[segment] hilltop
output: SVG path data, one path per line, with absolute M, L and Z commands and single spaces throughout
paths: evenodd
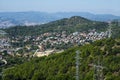
M 60 19 L 60 20 L 53 21 L 45 24 L 33 26 L 17 26 L 4 29 L 3 30 L 11 36 L 17 37 L 20 36 L 22 37 L 27 36 L 35 36 L 45 33 L 50 32 L 54 32 L 61 33 L 62 31 L 66 31 L 68 35 L 69 34 L 77 31 L 80 32 L 89 32 L 87 31 L 95 29 L 98 32 L 104 31 L 108 30 L 109 26 L 109 23 L 106 22 L 94 21 L 78 16 L 72 16 L 74 17 Z M 120 30 L 119 20 L 115 20 L 111 21 L 111 27 L 113 35 L 111 36 L 118 37 L 119 37 L 119 35 L 115 35 L 119 33 L 120 33 L 119 30 L 120 32 L 119 28 Z
M 95 29 L 98 31 L 105 31 L 107 29 L 108 23 L 95 21 L 92 21 L 82 17 L 76 16 L 70 18 L 66 18 L 50 22 L 46 24 L 39 25 L 33 26 L 28 26 L 30 27 L 26 26 L 21 26 L 11 27 L 4 30 L 11 36 L 26 36 L 37 35 L 48 32 L 56 32 L 67 31 L 68 33 L 69 34 L 76 31 L 86 31 L 90 30 Z

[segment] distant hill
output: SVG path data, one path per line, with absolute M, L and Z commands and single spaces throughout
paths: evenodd
M 78 47 L 74 47 L 63 52 L 58 54 L 52 54 L 47 57 L 35 58 L 29 61 L 30 62 L 25 62 L 24 64 L 16 65 L 10 68 L 4 70 L 3 75 L 3 79 L 6 80 L 76 80 L 76 51 L 80 50 L 79 51 L 79 58 L 80 58 L 78 62 L 80 64 L 78 69 L 80 80 L 92 80 L 93 78 L 95 79 L 116 80 L 120 80 L 120 43 L 120 39 L 105 39 L 107 40 L 103 40 L 97 41 L 93 43 Z
M 63 12 L 53 13 L 37 12 L 0 12 L 0 28 L 4 28 L 17 25 L 27 25 L 27 26 L 31 25 L 35 25 L 42 24 L 57 20 L 64 18 L 69 18 L 73 16 L 81 16 L 88 19 L 98 21 L 108 21 L 116 19 L 120 19 L 120 16 L 116 16 L 109 14 L 93 14 L 85 12 Z
M 62 31 L 66 31 L 68 34 L 78 31 L 87 31 L 92 29 L 96 29 L 96 31 L 105 31 L 107 29 L 108 25 L 108 23 L 96 21 L 92 21 L 82 17 L 76 16 L 74 16 L 70 18 L 66 18 L 50 22 L 49 23 L 36 26 L 28 26 L 30 27 L 26 26 L 23 26 L 11 27 L 4 30 L 10 35 L 13 36 L 20 36 L 35 35 L 33 36 L 39 35 L 46 32 L 58 32 L 58 33 Z
M 54 14 L 56 14 L 56 15 L 60 17 L 61 16 L 67 17 L 76 16 L 80 16 L 91 20 L 100 21 L 110 21 L 116 19 L 120 19 L 120 16 L 116 16 L 111 14 L 94 14 L 86 12 L 59 12 Z

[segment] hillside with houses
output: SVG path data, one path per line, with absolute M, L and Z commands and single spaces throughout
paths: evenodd
M 89 20 L 85 18 L 77 16 L 74 16 L 70 18 L 66 18 L 48 23 L 46 24 L 34 26 L 20 26 L 12 27 L 5 29 L 1 29 L 0 32 L 0 73 L 1 71 L 0 75 L 2 75 L 3 71 L 12 67 L 29 61 L 37 57 L 41 57 L 53 55 L 59 55 L 67 50 L 72 47 L 78 46 L 82 47 L 80 46 L 95 44 L 95 46 L 98 45 L 104 45 L 104 40 L 108 39 L 108 38 L 115 39 L 120 37 L 119 35 L 115 35 L 120 33 L 120 26 L 118 21 L 106 22 L 102 22 Z M 119 49 L 118 51 L 119 45 L 119 40 L 118 40 L 113 48 L 115 48 L 114 53 L 119 53 Z M 111 49 L 108 45 L 112 45 L 112 43 L 107 43 L 108 46 L 103 46 L 101 49 L 105 49 L 109 50 Z M 106 56 L 108 53 L 109 52 L 106 52 Z M 100 42 L 102 41 L 103 39 L 103 42 Z M 100 39 L 101 41 L 99 42 Z

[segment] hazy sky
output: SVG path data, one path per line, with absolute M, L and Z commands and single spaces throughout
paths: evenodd
M 49 12 L 89 12 L 97 14 L 107 14 L 105 13 L 109 14 L 120 15 L 120 0 L 0 0 L 0 12 L 11 12 L 16 11 L 14 12 L 29 11 L 34 11 Z

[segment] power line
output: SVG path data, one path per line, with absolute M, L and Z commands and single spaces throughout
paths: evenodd
M 75 56 L 76 60 L 76 80 L 77 80 L 81 79 L 79 77 L 79 69 L 80 61 L 78 61 L 82 58 L 79 56 L 80 52 L 78 49 L 76 52 L 76 58 Z
M 93 65 L 94 69 L 94 71 L 93 80 L 104 80 L 103 71 L 104 68 L 100 62 L 99 58 L 96 66 L 96 64 Z
M 112 34 L 112 28 L 111 30 L 112 25 L 111 27 L 111 22 L 109 22 L 109 26 L 108 33 L 108 38 L 110 38 Z

